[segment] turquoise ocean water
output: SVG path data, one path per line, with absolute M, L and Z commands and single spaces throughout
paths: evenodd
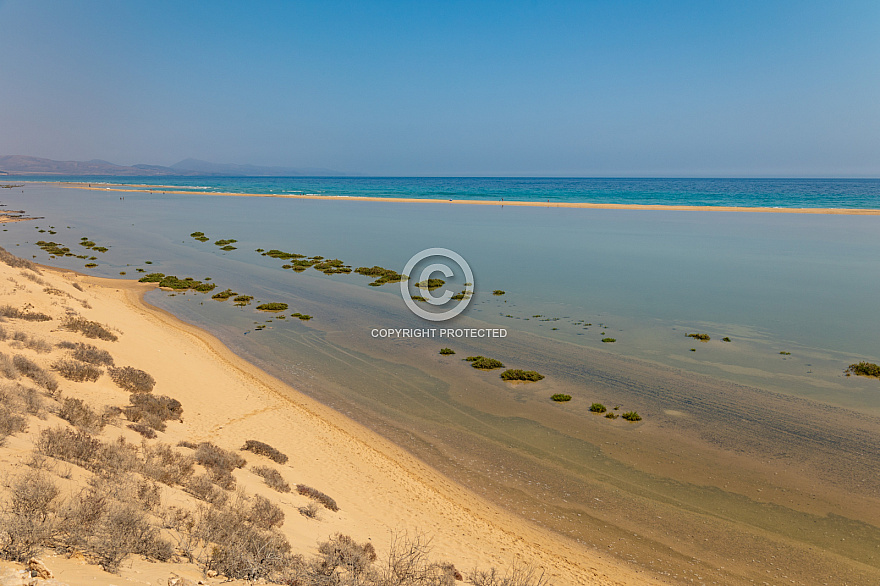
M 199 192 L 220 192 L 327 195 L 345 197 L 365 196 L 440 199 L 477 199 L 520 201 L 580 202 L 614 204 L 643 204 L 711 206 L 832 208 L 880 209 L 880 179 L 691 179 L 571 178 L 406 178 L 384 177 L 116 177 L 29 177 L 21 176 L 9 180 L 60 181 L 136 184 L 161 184 Z

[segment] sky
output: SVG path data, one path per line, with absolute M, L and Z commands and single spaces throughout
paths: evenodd
M 227 163 L 329 168 L 352 174 L 395 176 L 880 177 L 880 2 L 798 0 L 633 1 L 498 1 L 241 2 L 0 0 L 0 155 L 19 154 L 62 160 L 104 159 L 119 164 L 172 164 L 187 157 Z

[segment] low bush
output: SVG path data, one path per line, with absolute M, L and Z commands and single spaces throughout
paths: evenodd
M 59 489 L 49 477 L 40 471 L 30 471 L 21 476 L 12 483 L 8 504 L 0 517 L 0 554 L 3 558 L 14 561 L 23 562 L 38 554 L 42 547 L 49 544 L 56 529 L 56 524 L 54 514 L 54 502 L 59 493 Z
M 372 286 L 380 286 L 387 283 L 392 283 L 407 280 L 408 276 L 399 274 L 395 271 L 377 266 L 371 267 L 360 267 L 354 270 L 354 272 L 366 276 L 373 277 L 375 280 L 368 285 Z
M 326 508 L 331 511 L 338 511 L 339 509 L 335 500 L 318 490 L 302 484 L 298 484 L 296 488 L 298 493 L 308 497 L 322 504 Z
M 493 290 L 493 295 L 498 296 L 504 295 L 507 293 L 503 290 Z
M 225 290 L 220 292 L 216 294 L 212 295 L 212 299 L 220 301 L 224 301 L 231 297 L 239 295 L 230 289 Z
M 33 262 L 17 257 L 0 246 L 0 262 L 2 262 L 13 268 L 23 268 L 34 272 L 40 275 L 38 268 Z
M 288 456 L 266 443 L 256 440 L 247 440 L 245 444 L 241 449 L 252 452 L 256 454 L 265 456 L 280 464 L 285 464 L 288 460 Z
M 570 401 L 572 397 L 570 395 L 564 394 L 555 394 L 551 396 L 551 399 L 556 402 L 565 402 Z
M 62 359 L 57 361 L 52 365 L 52 369 L 59 373 L 62 377 L 76 382 L 95 381 L 103 374 L 103 370 L 93 365 L 75 360 L 66 360 Z
M 67 421 L 72 425 L 83 432 L 95 434 L 101 432 L 106 424 L 106 419 L 91 408 L 80 399 L 71 397 L 65 397 L 58 412 L 58 416 Z
M 256 466 L 251 469 L 254 473 L 263 478 L 266 484 L 271 488 L 282 493 L 287 493 L 291 491 L 291 487 L 284 479 L 280 473 L 276 469 L 266 466 Z
M 150 283 L 154 282 L 157 283 L 161 282 L 165 277 L 165 273 L 149 273 L 139 279 L 139 282 Z
M 133 393 L 130 398 L 131 404 L 123 409 L 123 413 L 129 421 L 147 426 L 157 431 L 165 431 L 166 427 L 165 422 L 171 420 L 179 420 L 182 416 L 183 409 L 181 403 L 175 399 L 161 395 L 154 395 L 146 393 Z
M 249 305 L 252 300 L 253 300 L 253 296 L 243 295 L 238 295 L 233 300 L 235 305 L 243 307 L 244 306 Z
M 603 404 L 599 403 L 592 403 L 592 404 L 589 409 L 591 412 L 596 413 L 604 413 L 608 410 L 607 409 Z
M 495 359 L 489 358 L 482 356 L 471 356 L 464 359 L 472 364 L 471 365 L 474 369 L 488 370 L 495 369 L 504 367 L 503 363 Z
M 262 304 L 257 306 L 256 309 L 262 311 L 274 312 L 287 310 L 288 304 L 284 303 L 276 302 Z
M 731 342 L 731 339 L 729 337 L 725 337 L 721 339 L 723 340 L 721 341 L 726 342 Z
M 439 352 L 442 355 L 454 355 L 455 351 L 449 348 L 441 348 Z
M 209 442 L 202 442 L 197 447 L 194 457 L 196 461 L 207 469 L 212 481 L 223 488 L 230 490 L 235 487 L 235 480 L 231 473 L 234 469 L 243 467 L 247 461 L 237 453 L 223 449 Z
M 297 312 L 290 315 L 293 317 L 300 319 L 302 321 L 306 321 L 311 320 L 313 316 Z
M 686 334 L 687 337 L 690 337 L 699 340 L 703 342 L 707 342 L 711 339 L 709 335 L 700 333 L 696 333 L 692 334 Z
M 606 343 L 615 343 L 616 341 L 616 339 L 614 338 L 608 337 L 601 339 L 601 342 Z
M 10 408 L 9 404 L 10 402 L 8 398 L 0 396 L 3 400 L 0 404 L 0 445 L 2 445 L 4 440 L 9 436 L 16 433 L 24 432 L 27 428 L 27 420 L 25 416 Z
M 71 357 L 76 360 L 99 366 L 112 366 L 114 363 L 113 359 L 109 352 L 101 349 L 93 345 L 79 342 L 75 343 L 67 342 L 62 342 L 57 344 L 58 347 L 64 348 L 72 350 Z
M 139 369 L 128 366 L 123 367 L 112 367 L 108 369 L 108 373 L 116 385 L 123 389 L 133 393 L 148 393 L 152 391 L 155 385 L 155 379 L 147 373 Z
M 51 352 L 53 346 L 45 341 L 45 340 L 31 336 L 24 332 L 15 332 L 12 336 L 12 343 L 13 347 L 24 347 L 33 350 L 38 353 L 46 353 Z
M 21 355 L 15 355 L 13 358 L 13 364 L 15 368 L 20 374 L 32 379 L 37 385 L 45 389 L 50 393 L 57 391 L 58 385 L 57 380 L 48 372 L 29 359 Z
M 107 341 L 115 341 L 119 338 L 107 327 L 95 321 L 91 321 L 81 317 L 69 317 L 63 322 L 62 327 L 69 331 L 77 332 L 88 338 L 95 338 Z
M 14 364 L 13 358 L 3 353 L 0 353 L 0 374 L 8 379 L 17 379 L 20 375 Z
M 143 461 L 141 471 L 143 475 L 170 486 L 183 485 L 191 478 L 194 472 L 193 457 L 179 453 L 166 444 L 159 443 L 155 445 L 142 445 Z
M 22 310 L 8 305 L 0 306 L 0 316 L 13 319 L 19 319 L 27 321 L 48 321 L 54 319 L 50 316 L 40 312 L 33 312 L 28 309 Z
M 546 377 L 535 371 L 528 371 L 517 369 L 508 369 L 499 376 L 506 381 L 531 381 L 533 382 L 541 380 Z
M 621 417 L 626 420 L 633 422 L 641 420 L 643 418 L 635 411 L 629 411 L 622 414 Z
M 138 433 L 147 439 L 154 439 L 158 437 L 155 429 L 143 423 L 133 423 L 126 426 L 130 429 Z
M 223 489 L 219 487 L 206 475 L 194 476 L 185 483 L 184 489 L 198 499 L 214 505 L 221 506 L 225 504 L 229 498 L 229 494 Z

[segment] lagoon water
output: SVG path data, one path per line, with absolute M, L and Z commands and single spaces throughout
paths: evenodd
M 857 449 L 865 471 L 877 466 L 876 426 L 880 412 L 880 383 L 843 374 L 850 362 L 880 359 L 880 217 L 744 213 L 605 210 L 221 197 L 208 195 L 129 194 L 29 184 L 22 190 L 2 190 L 3 203 L 44 219 L 4 225 L 0 245 L 25 258 L 108 277 L 137 278 L 136 268 L 213 281 L 264 302 L 280 301 L 315 318 L 306 323 L 210 300 L 210 295 L 149 292 L 147 301 L 213 332 L 232 349 L 309 394 L 397 442 L 447 474 L 519 514 L 596 548 L 618 543 L 616 554 L 651 568 L 685 576 L 680 556 L 701 558 L 696 570 L 726 583 L 746 582 L 764 571 L 750 569 L 744 544 L 726 565 L 704 562 L 724 549 L 724 539 L 767 539 L 793 567 L 803 554 L 790 540 L 829 550 L 829 559 L 805 565 L 800 571 L 858 582 L 878 569 L 879 519 L 857 520 L 845 508 L 876 500 L 876 480 L 859 480 L 819 462 L 826 449 L 837 458 Z M 400 271 L 412 254 L 429 247 L 445 247 L 462 254 L 474 271 L 476 293 L 469 308 L 448 325 L 506 327 L 509 336 L 503 340 L 374 339 L 371 328 L 426 326 L 406 309 L 396 284 L 370 288 L 367 276 L 284 271 L 283 262 L 254 252 L 258 247 L 341 259 L 354 267 L 379 265 Z M 460 358 L 477 353 L 498 358 L 511 368 L 537 369 L 548 377 L 539 383 L 512 386 L 468 367 Z M 75 248 L 82 236 L 109 247 L 92 270 L 73 257 L 51 259 L 32 243 L 43 238 Z M 657 515 L 687 523 L 716 519 L 710 536 L 664 540 L 662 533 L 674 525 L 650 528 Z M 585 409 L 593 399 L 640 411 L 646 421 L 636 425 L 591 416 Z M 850 437 L 829 431 L 854 413 L 862 414 Z M 768 470 L 784 470 L 791 460 L 792 481 L 780 486 Z M 862 544 L 842 546 L 834 536 L 859 532 Z M 546 399 L 557 391 L 575 396 L 569 405 L 555 405 Z M 221 252 L 213 240 L 234 237 L 237 250 Z M 776 501 L 754 493 L 756 486 L 786 493 Z M 762 406 L 741 422 L 730 411 Z M 712 341 L 702 344 L 684 334 L 708 333 Z M 202 230 L 212 239 L 200 244 L 188 234 Z M 620 544 L 634 530 L 645 543 Z M 437 355 L 443 345 L 457 350 L 452 358 Z M 786 416 L 800 409 L 807 427 Z M 835 569 L 837 555 L 854 562 Z M 758 455 L 754 463 L 738 460 L 741 454 Z

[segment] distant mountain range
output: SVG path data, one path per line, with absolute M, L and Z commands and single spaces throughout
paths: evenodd
M 102 160 L 78 161 L 56 161 L 42 158 L 18 155 L 0 156 L 0 175 L 21 175 L 116 176 L 253 176 L 257 177 L 284 176 L 342 176 L 346 173 L 322 168 L 299 168 L 215 163 L 189 158 L 168 167 L 164 166 L 141 164 L 130 166 L 121 166 Z

